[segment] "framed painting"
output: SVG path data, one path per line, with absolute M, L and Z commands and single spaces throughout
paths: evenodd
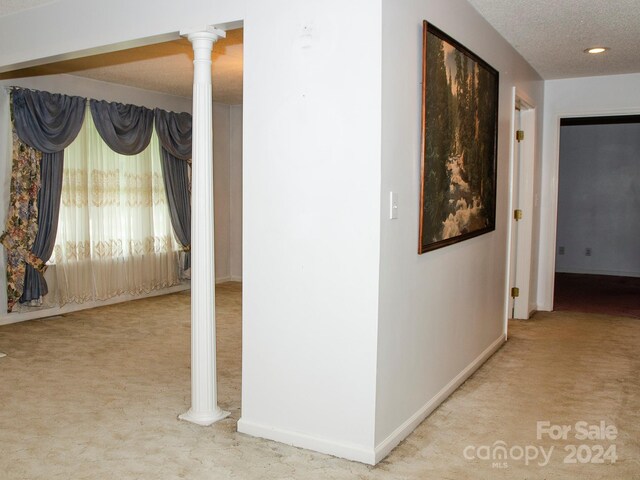
M 499 73 L 468 49 L 426 21 L 423 24 L 423 40 L 421 158 L 422 162 L 419 254 L 424 253 L 495 230 L 497 138 Z

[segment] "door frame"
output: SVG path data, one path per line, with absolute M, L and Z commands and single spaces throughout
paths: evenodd
M 540 190 L 540 197 L 546 205 L 541 205 L 540 234 L 540 247 L 538 281 L 538 292 L 537 309 L 543 311 L 553 311 L 554 303 L 557 232 L 558 197 L 559 193 L 560 133 L 561 119 L 566 118 L 629 115 L 640 115 L 640 109 L 636 108 L 599 109 L 595 108 L 587 108 L 583 110 L 575 109 L 566 111 L 554 112 L 549 123 L 545 128 L 545 141 L 550 143 L 553 154 L 547 159 L 547 163 L 542 170 Z M 545 196 L 549 199 L 544 202 Z
M 525 312 L 526 319 L 535 308 L 531 294 L 533 284 L 532 280 L 533 250 L 533 222 L 535 203 L 534 181 L 535 177 L 535 157 L 537 136 L 536 127 L 536 106 L 530 98 L 515 86 L 512 93 L 511 124 L 509 175 L 509 206 L 507 224 L 507 253 L 505 286 L 504 331 L 506 337 L 508 330 L 508 322 L 511 312 L 511 296 L 510 292 L 513 281 L 511 273 L 514 262 L 518 263 L 518 269 L 515 282 L 521 285 L 521 299 L 526 303 Z M 516 207 L 524 210 L 527 221 L 523 234 L 518 235 L 517 250 L 513 252 L 512 245 L 516 231 L 514 227 L 513 212 Z M 520 111 L 520 127 L 526 132 L 525 140 L 520 144 L 520 168 L 516 174 L 516 150 L 519 146 L 516 140 L 516 131 L 518 127 L 516 120 L 516 110 Z M 519 201 L 514 197 L 519 195 Z M 517 252 L 517 258 L 512 257 Z

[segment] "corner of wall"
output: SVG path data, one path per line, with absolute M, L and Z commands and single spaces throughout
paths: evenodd
M 375 465 L 378 461 L 374 448 L 367 448 L 362 446 L 343 443 L 335 441 L 271 427 L 252 422 L 252 421 L 242 417 L 237 424 L 238 432 L 258 437 L 276 441 L 297 447 L 303 448 L 330 455 L 370 465 Z
M 402 424 L 386 438 L 376 445 L 374 463 L 376 464 L 382 460 L 444 401 L 496 352 L 499 350 L 506 341 L 506 336 L 504 333 L 493 342 L 476 358 L 434 396 L 430 399 Z

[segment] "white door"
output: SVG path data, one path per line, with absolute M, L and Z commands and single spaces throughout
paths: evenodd
M 530 304 L 531 270 L 532 252 L 533 200 L 535 125 L 535 110 L 526 106 L 520 99 L 516 99 L 516 109 L 514 113 L 514 134 L 513 177 L 511 223 L 511 253 L 509 278 L 510 293 L 509 317 L 517 319 L 528 319 L 531 311 Z

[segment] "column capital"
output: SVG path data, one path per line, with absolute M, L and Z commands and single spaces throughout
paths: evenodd
M 220 38 L 226 38 L 226 32 L 223 30 L 214 27 L 210 25 L 205 25 L 186 29 L 180 30 L 180 36 L 188 38 L 190 42 L 191 40 L 197 38 L 209 38 L 213 42 L 217 41 Z

